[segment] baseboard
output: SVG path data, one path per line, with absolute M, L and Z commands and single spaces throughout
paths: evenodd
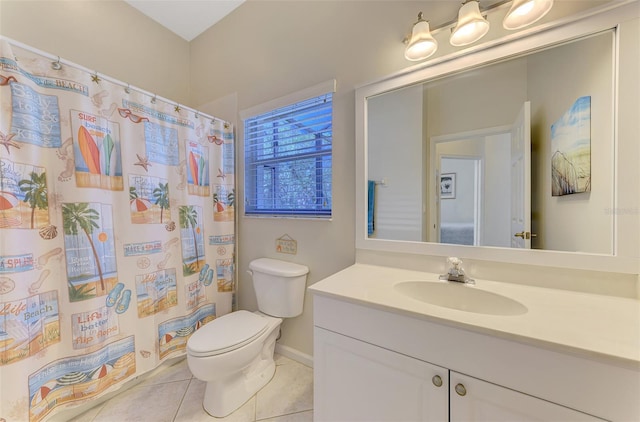
M 313 356 L 301 352 L 296 349 L 283 345 L 276 343 L 275 352 L 281 355 L 296 361 L 304 365 L 313 368 Z

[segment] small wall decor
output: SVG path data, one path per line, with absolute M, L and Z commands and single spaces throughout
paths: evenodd
M 297 241 L 292 238 L 287 234 L 284 235 L 277 239 L 276 240 L 276 252 L 281 253 L 293 254 L 293 255 L 297 254 Z
M 552 196 L 560 196 L 577 193 L 590 192 L 591 186 L 591 96 L 584 96 L 577 99 L 561 118 L 551 126 L 551 142 Z
M 443 173 L 440 177 L 440 199 L 454 199 L 456 196 L 456 173 Z

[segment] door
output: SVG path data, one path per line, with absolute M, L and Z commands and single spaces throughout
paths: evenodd
M 602 421 L 602 419 L 541 399 L 487 382 L 451 371 L 450 376 L 451 422 L 485 421 L 498 422 L 510 422 L 517 421 L 521 422 L 538 421 Z
M 333 421 L 387 421 L 391 422 L 404 421 L 448 421 L 448 373 L 446 369 L 345 336 L 314 327 L 314 422 Z
M 531 133 L 530 102 L 526 101 L 511 129 L 511 243 L 511 247 L 530 249 L 531 245 Z

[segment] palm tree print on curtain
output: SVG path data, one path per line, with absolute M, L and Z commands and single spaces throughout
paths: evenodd
M 31 171 L 29 179 L 24 179 L 19 182 L 20 189 L 25 195 L 23 202 L 28 203 L 31 209 L 30 226 L 32 229 L 36 227 L 36 208 L 40 210 L 48 210 L 47 186 L 46 181 L 46 172 L 39 174 L 34 171 Z
M 179 207 L 179 223 L 181 231 L 182 244 L 183 274 L 186 276 L 198 272 L 201 268 L 201 258 L 204 258 L 204 236 L 202 232 L 201 212 L 198 206 L 189 205 Z
M 115 260 L 115 248 L 111 223 L 111 205 L 84 202 L 63 204 L 62 208 L 63 224 L 67 262 L 67 272 L 70 301 L 78 301 L 104 295 L 117 283 L 117 278 Z
M 50 220 L 48 209 L 48 193 L 45 168 L 26 164 L 16 163 L 2 158 L 0 162 L 0 228 L 17 228 L 34 229 L 48 225 Z
M 155 204 L 160 207 L 161 211 L 160 212 L 160 223 L 163 223 L 164 212 L 165 210 L 169 211 L 170 207 L 169 192 L 169 187 L 168 183 L 164 183 L 160 182 L 156 188 L 154 189 L 152 193 L 155 200 Z
M 135 224 L 160 224 L 171 218 L 170 211 L 169 185 L 168 180 L 155 177 L 139 175 L 129 175 L 130 195 L 130 200 L 129 205 L 131 217 L 131 222 Z

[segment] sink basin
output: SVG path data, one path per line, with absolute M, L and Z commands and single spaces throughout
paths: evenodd
M 468 312 L 493 315 L 519 315 L 527 312 L 527 308 L 519 302 L 505 296 L 491 292 L 480 290 L 473 286 L 450 282 L 408 281 L 394 284 L 394 289 L 401 294 L 413 299 L 434 305 Z

